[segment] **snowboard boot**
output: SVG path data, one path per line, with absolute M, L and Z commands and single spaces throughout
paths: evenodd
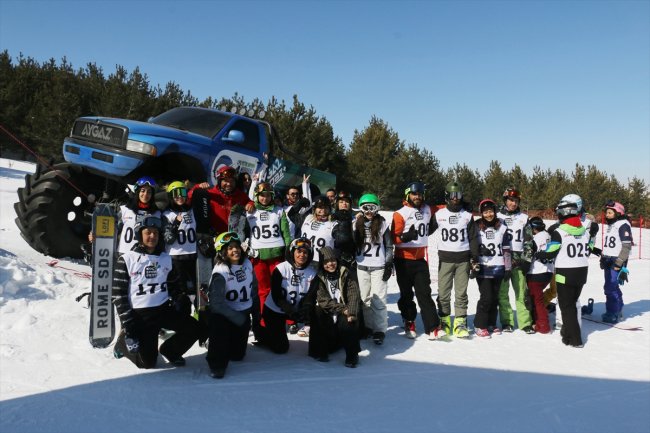
M 452 331 L 451 324 L 451 317 L 449 316 L 440 316 L 440 326 L 445 335 L 451 335 Z
M 404 321 L 404 324 L 405 336 L 410 339 L 415 339 L 417 336 L 416 330 L 415 323 L 414 321 Z
M 587 303 L 588 304 L 581 307 L 581 311 L 582 315 L 591 315 L 593 312 L 593 308 L 594 300 L 593 298 L 589 298 Z
M 602 321 L 606 323 L 612 324 L 616 324 L 622 320 L 622 314 L 621 312 L 617 313 L 605 312 L 607 313 L 602 314 Z
M 466 319 L 465 317 L 455 317 L 454 321 L 453 332 L 454 336 L 458 338 L 469 338 L 469 332 L 467 328 Z

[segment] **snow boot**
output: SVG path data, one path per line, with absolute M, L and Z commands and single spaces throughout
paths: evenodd
M 475 334 L 479 337 L 491 338 L 490 332 L 485 328 L 476 328 L 475 326 Z
M 589 298 L 587 303 L 588 304 L 581 307 L 581 311 L 582 315 L 591 315 L 593 312 L 594 299 L 593 298 Z
M 415 339 L 417 335 L 416 331 L 415 322 L 413 321 L 404 321 L 405 336 L 410 339 Z
M 445 334 L 446 335 L 451 335 L 452 331 L 451 324 L 451 317 L 449 316 L 440 316 L 440 323 L 441 329 Z
M 374 332 L 373 335 L 373 340 L 376 345 L 382 345 L 384 341 L 385 337 L 385 333 L 383 332 Z
M 622 313 L 615 313 L 607 312 L 603 314 L 602 315 L 602 321 L 606 323 L 615 324 L 621 321 L 622 319 Z
M 466 321 L 466 317 L 455 317 L 454 321 L 453 332 L 454 336 L 458 338 L 469 338 L 469 332 L 467 328 Z

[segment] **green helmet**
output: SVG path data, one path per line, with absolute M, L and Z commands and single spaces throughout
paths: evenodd
M 452 181 L 447 184 L 445 188 L 445 200 L 448 202 L 453 198 L 461 199 L 463 195 L 463 189 L 461 184 L 456 181 Z
M 183 182 L 179 181 L 173 181 L 167 186 L 166 191 L 172 198 L 179 197 L 187 197 L 187 187 Z
M 380 206 L 380 201 L 376 194 L 368 193 L 363 195 L 362 195 L 359 200 L 359 206 L 361 206 L 364 204 L 374 204 L 378 206 Z

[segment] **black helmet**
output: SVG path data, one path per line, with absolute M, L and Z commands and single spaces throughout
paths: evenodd
M 544 222 L 541 217 L 536 216 L 532 217 L 529 221 L 529 225 L 532 227 L 530 228 L 541 231 L 545 230 L 546 227 Z
M 140 243 L 142 242 L 142 233 L 141 233 L 144 228 L 153 228 L 157 229 L 160 235 L 162 227 L 162 221 L 159 217 L 152 215 L 147 214 L 142 216 L 138 217 L 134 226 L 134 236 L 136 241 Z
M 408 195 L 411 193 L 420 193 L 424 198 L 426 188 L 424 183 L 417 181 L 408 184 L 404 192 L 405 198 L 406 199 L 408 199 Z

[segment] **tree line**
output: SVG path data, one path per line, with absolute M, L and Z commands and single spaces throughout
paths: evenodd
M 517 165 L 509 169 L 502 167 L 499 161 L 493 160 L 483 174 L 461 162 L 444 169 L 432 152 L 413 143 L 405 143 L 385 120 L 373 116 L 363 128 L 355 130 L 351 143 L 345 145 L 335 133 L 330 122 L 312 106 L 306 107 L 295 94 L 290 104 L 273 98 L 265 102 L 257 98 L 247 101 L 241 96 L 199 99 L 172 81 L 163 86 L 150 84 L 148 76 L 137 68 L 130 72 L 118 64 L 115 71 L 107 74 L 93 62 L 76 69 L 64 58 L 58 62 L 54 59 L 40 63 L 32 58 L 20 55 L 13 59 L 6 49 L 0 55 L 0 124 L 46 159 L 56 162 L 62 161 L 62 144 L 76 117 L 92 115 L 118 117 L 144 121 L 176 106 L 197 106 L 217 109 L 266 111 L 264 119 L 274 126 L 288 149 L 302 156 L 306 165 L 338 175 L 336 188 L 348 190 L 357 199 L 364 192 L 378 193 L 385 209 L 399 208 L 407 181 L 419 180 L 427 185 L 427 202 L 444 204 L 444 185 L 455 179 L 463 185 L 466 201 L 475 206 L 482 198 L 489 197 L 500 203 L 503 191 L 510 185 L 519 189 L 523 196 L 522 207 L 528 211 L 552 209 L 563 195 L 574 192 L 582 196 L 588 211 L 599 215 L 605 202 L 611 199 L 622 202 L 631 215 L 649 215 L 650 193 L 645 181 L 635 176 L 624 185 L 619 180 L 594 166 L 576 165 L 572 173 L 536 166 L 531 173 L 526 173 Z M 3 132 L 0 136 L 0 156 L 34 161 L 33 156 Z

